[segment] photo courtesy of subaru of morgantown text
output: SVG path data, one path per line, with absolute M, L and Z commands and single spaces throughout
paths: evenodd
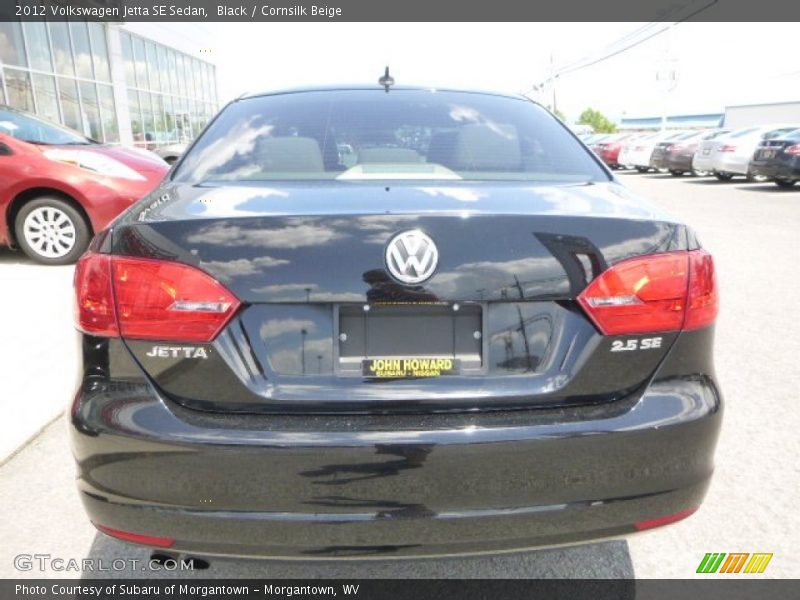
M 80 496 L 90 521 L 104 534 L 176 555 L 294 558 L 389 558 L 484 553 L 586 541 L 659 527 L 688 517 L 700 507 L 711 479 L 723 404 L 711 351 L 719 301 L 714 262 L 689 225 L 633 194 L 562 122 L 541 106 L 519 95 L 395 84 L 388 70 L 379 85 L 316 87 L 241 96 L 222 108 L 157 188 L 97 234 L 75 269 L 76 322 L 81 333 L 82 377 L 68 417 Z

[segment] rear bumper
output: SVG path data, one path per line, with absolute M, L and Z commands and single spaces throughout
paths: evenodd
M 704 155 L 699 152 L 694 155 L 692 159 L 692 168 L 697 171 L 701 171 L 708 172 L 713 171 L 714 167 L 714 162 L 712 154 Z
M 651 157 L 650 164 L 651 168 L 658 170 L 665 170 L 669 168 L 669 154 L 662 154 L 664 155 L 655 156 Z
M 492 552 L 574 542 L 634 532 L 637 523 L 692 510 L 700 505 L 713 469 L 713 454 L 722 415 L 719 392 L 709 377 L 665 379 L 628 398 L 600 406 L 467 414 L 371 416 L 224 416 L 195 412 L 159 397 L 147 383 L 82 389 L 73 410 L 71 431 L 82 499 L 92 522 L 114 529 L 175 539 L 172 550 L 191 554 L 307 558 L 443 555 Z
M 800 164 L 796 165 L 790 162 L 768 161 L 770 162 L 754 161 L 751 164 L 751 173 L 756 176 L 763 176 L 771 179 L 800 180 Z
M 675 171 L 682 171 L 684 172 L 693 170 L 693 154 L 671 155 L 668 158 L 666 167 L 670 170 Z

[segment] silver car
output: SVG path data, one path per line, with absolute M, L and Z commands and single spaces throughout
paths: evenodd
M 774 138 L 798 128 L 800 124 L 768 124 L 770 125 L 755 126 L 739 129 L 715 139 L 705 141 L 697 151 L 693 160 L 693 168 L 697 171 L 710 171 L 721 181 L 731 180 L 734 176 L 746 176 L 750 181 L 757 180 L 749 173 L 749 164 L 758 145 L 762 140 Z
M 188 143 L 175 143 L 154 148 L 153 151 L 169 164 L 173 164 L 181 156 L 188 146 Z

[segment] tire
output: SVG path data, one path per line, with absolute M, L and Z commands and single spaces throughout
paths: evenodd
M 669 171 L 672 176 L 678 177 L 683 176 L 684 172 L 679 170 L 671 170 Z
M 638 166 L 634 168 L 636 169 L 636 171 L 640 173 L 646 173 L 650 170 L 649 169 L 648 167 L 642 167 Z
M 178 157 L 176 156 L 168 156 L 163 158 L 163 159 L 167 164 L 171 165 L 175 163 L 178 159 Z
M 774 182 L 776 185 L 782 188 L 787 189 L 793 187 L 797 181 L 797 180 L 775 179 Z
M 65 265 L 74 263 L 83 253 L 91 240 L 91 230 L 83 215 L 71 203 L 54 196 L 42 196 L 26 202 L 16 216 L 14 224 L 17 243 L 24 253 L 34 261 L 48 265 Z
M 729 173 L 714 173 L 715 177 L 720 181 L 730 181 L 733 177 L 733 175 Z

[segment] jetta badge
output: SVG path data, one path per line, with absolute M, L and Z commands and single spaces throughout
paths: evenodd
M 386 265 L 391 275 L 400 282 L 407 284 L 418 284 L 430 278 L 436 269 L 438 262 L 438 250 L 432 239 L 420 230 L 409 230 L 395 235 L 389 242 L 386 249 L 385 258 Z

